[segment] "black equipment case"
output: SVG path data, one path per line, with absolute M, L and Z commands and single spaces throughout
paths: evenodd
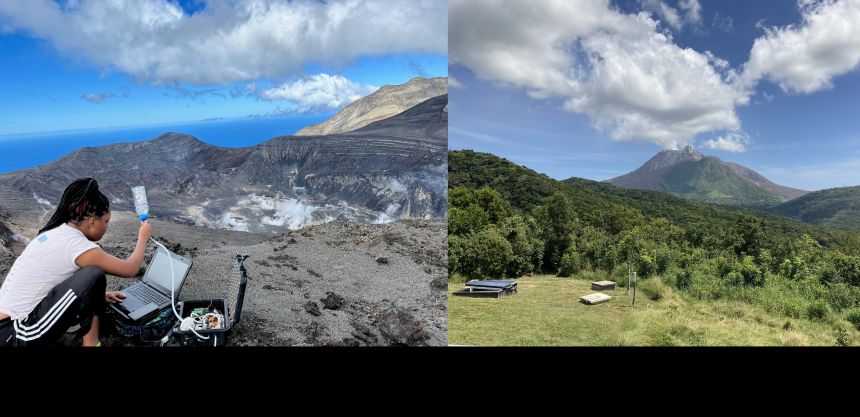
M 236 292 L 236 298 L 231 311 L 227 299 L 189 300 L 178 302 L 178 314 L 183 318 L 189 317 L 194 309 L 201 308 L 213 308 L 222 311 L 226 322 L 224 328 L 219 329 L 197 330 L 200 335 L 208 338 L 201 338 L 190 330 L 184 331 L 178 327 L 173 331 L 182 346 L 225 346 L 232 328 L 240 321 L 241 313 L 247 282 L 247 272 L 244 263 L 249 254 L 237 254 L 235 259 L 239 270 L 238 288 Z

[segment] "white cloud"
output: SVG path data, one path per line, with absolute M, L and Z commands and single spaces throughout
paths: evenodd
M 683 24 L 682 19 L 677 10 L 668 5 L 664 2 L 660 0 L 639 0 L 643 8 L 653 12 L 663 19 L 663 21 L 676 30 L 680 30 Z
M 533 97 L 540 98 L 571 96 L 577 89 L 580 82 L 572 71 L 574 60 L 569 49 L 571 41 L 605 27 L 620 25 L 622 16 L 608 12 L 608 0 L 596 1 L 570 1 L 516 2 L 504 3 L 492 0 L 450 0 L 449 5 L 449 29 L 450 61 L 467 66 L 480 77 L 511 86 L 523 88 Z
M 729 16 L 724 16 L 717 12 L 714 15 L 711 26 L 721 30 L 726 33 L 730 33 L 734 31 L 734 26 L 733 19 Z M 759 23 L 755 24 L 759 26 Z
M 113 93 L 86 93 L 81 96 L 82 99 L 92 103 L 99 103 L 107 99 L 115 97 Z
M 0 4 L 0 29 L 20 31 L 48 41 L 67 55 L 88 61 L 103 69 L 123 71 L 139 79 L 157 83 L 228 84 L 239 81 L 290 76 L 301 70 L 306 63 L 341 66 L 360 56 L 404 52 L 447 52 L 447 9 L 445 0 L 400 1 L 396 0 L 335 0 L 324 2 L 297 0 L 290 2 L 271 0 L 229 1 L 210 1 L 204 9 L 189 16 L 171 0 L 114 1 L 80 0 L 61 5 L 51 0 L 2 0 Z
M 661 0 L 640 0 L 643 9 L 653 12 L 674 30 L 680 30 L 686 24 L 701 24 L 701 6 L 697 0 L 681 0 L 678 4 L 678 9 L 671 7 Z
M 625 15 L 610 7 L 609 0 L 549 0 L 508 4 L 504 8 L 495 0 L 452 0 L 449 5 L 450 60 L 468 67 L 479 77 L 512 87 L 523 88 L 531 97 L 539 99 L 562 99 L 566 110 L 587 114 L 597 128 L 608 131 L 615 140 L 653 142 L 665 148 L 677 148 L 691 142 L 697 134 L 714 131 L 735 131 L 741 127 L 734 106 L 747 103 L 749 94 L 738 88 L 737 76 L 725 62 L 712 55 L 678 47 L 669 36 L 658 30 L 657 23 L 646 13 Z
M 300 111 L 324 110 L 337 109 L 358 99 L 376 90 L 377 87 L 355 83 L 340 75 L 317 74 L 292 82 L 286 83 L 261 91 L 259 97 L 265 100 L 287 100 L 297 104 Z
M 765 34 L 754 42 L 749 61 L 745 66 L 743 77 L 746 83 L 751 86 L 763 78 L 769 79 L 780 86 L 783 91 L 795 93 L 810 93 L 832 87 L 832 78 L 857 69 L 860 64 L 860 0 L 826 1 L 800 0 L 798 4 L 801 11 L 803 22 L 799 25 L 791 25 L 784 27 L 764 28 Z
M 701 23 L 702 19 L 701 10 L 701 6 L 698 0 L 680 0 L 678 5 L 680 9 L 686 13 L 684 15 L 685 19 L 688 23 L 695 24 Z
M 730 132 L 716 138 L 705 141 L 699 146 L 706 148 L 716 150 L 720 150 L 737 153 L 746 151 L 746 146 L 749 142 L 749 137 L 743 132 Z
M 449 75 L 448 78 L 448 84 L 449 88 L 465 88 L 465 86 L 455 78 L 454 77 Z

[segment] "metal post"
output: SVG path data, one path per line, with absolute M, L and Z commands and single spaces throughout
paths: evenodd
M 636 286 L 637 276 L 636 272 L 633 272 L 634 281 L 633 288 L 633 304 L 631 305 L 635 306 L 636 290 Z
M 235 324 L 239 322 L 248 278 L 247 277 L 247 270 L 243 262 L 251 255 L 249 253 L 237 254 L 235 258 L 240 274 L 238 292 L 236 296 L 236 304 L 234 307 L 233 317 L 231 323 Z

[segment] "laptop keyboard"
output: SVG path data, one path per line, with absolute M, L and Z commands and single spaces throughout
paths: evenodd
M 150 287 L 146 285 L 136 285 L 129 288 L 125 291 L 135 296 L 146 303 L 153 303 L 160 304 L 168 300 L 165 296 Z

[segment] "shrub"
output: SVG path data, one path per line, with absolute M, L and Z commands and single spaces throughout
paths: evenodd
M 690 269 L 676 269 L 667 275 L 667 283 L 671 286 L 680 290 L 684 290 L 689 288 L 691 281 L 692 273 Z
M 828 315 L 829 310 L 828 305 L 824 301 L 816 300 L 809 304 L 807 308 L 807 316 L 810 320 L 817 321 L 822 321 L 826 319 Z
M 687 292 L 694 297 L 701 300 L 716 300 L 724 297 L 726 291 L 722 281 L 714 276 L 711 272 L 704 269 L 693 269 L 691 273 Z
M 827 285 L 827 299 L 830 305 L 835 311 L 840 312 L 847 309 L 860 306 L 860 288 L 843 283 L 831 283 Z
M 665 274 L 674 264 L 674 254 L 672 250 L 667 247 L 663 246 L 656 251 L 655 261 L 656 263 L 656 274 L 661 275 Z
M 826 282 L 842 282 L 860 287 L 860 257 L 845 255 L 838 251 L 827 257 L 826 267 L 822 268 L 821 279 Z
M 779 271 L 782 276 L 789 279 L 801 279 L 805 277 L 810 273 L 807 265 L 802 258 L 796 256 L 784 260 L 780 265 Z
M 628 270 L 626 264 L 619 264 L 613 268 L 611 274 L 610 278 L 615 282 L 619 288 L 625 288 L 626 290 L 628 279 Z M 632 273 L 630 278 L 632 286 Z
M 744 282 L 744 277 L 740 272 L 736 271 L 731 271 L 723 277 L 727 284 L 735 286 L 742 286 Z
M 848 336 L 848 332 L 840 327 L 835 329 L 836 337 L 835 341 L 838 346 L 850 346 L 851 344 L 850 340 Z
M 845 311 L 844 315 L 845 319 L 851 323 L 857 330 L 860 330 L 860 309 L 855 308 Z
M 666 290 L 665 286 L 657 279 L 649 279 L 638 282 L 638 289 L 650 299 L 654 301 L 658 301 L 664 297 Z
M 761 269 L 757 266 L 753 257 L 751 256 L 745 256 L 742 261 L 737 265 L 740 273 L 743 278 L 743 284 L 749 286 L 763 286 L 765 283 L 765 275 Z
M 457 261 L 461 272 L 466 276 L 472 278 L 491 278 L 504 276 L 508 262 L 512 256 L 511 244 L 503 237 L 495 227 L 490 227 L 470 236 L 466 240 L 461 258 Z
M 656 264 L 654 257 L 647 254 L 643 254 L 639 256 L 636 271 L 638 273 L 638 277 L 642 278 L 646 278 L 650 277 L 654 275 L 657 269 Z
M 558 272 L 558 277 L 569 277 L 574 274 L 580 271 L 581 267 L 581 263 L 580 256 L 575 248 L 571 247 L 566 251 L 561 260 L 560 266 Z

